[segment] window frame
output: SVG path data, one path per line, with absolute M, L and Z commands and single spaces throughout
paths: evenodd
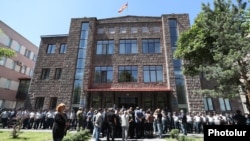
M 57 80 L 61 79 L 62 73 L 62 68 L 56 68 L 55 71 L 54 79 Z
M 163 66 L 161 65 L 147 65 L 143 66 L 143 82 L 146 83 L 154 83 L 163 82 Z M 148 79 L 146 79 L 146 76 L 148 76 Z
M 47 49 L 47 54 L 54 54 L 56 50 L 56 44 L 48 44 Z
M 59 54 L 65 54 L 67 50 L 67 44 L 66 43 L 62 43 L 61 45 L 60 43 L 60 47 Z
M 95 70 L 94 83 L 112 83 L 113 79 L 113 66 L 97 66 L 96 68 L 95 66 Z
M 98 40 L 96 46 L 96 54 L 99 55 L 110 55 L 114 53 L 114 47 L 115 45 L 114 40 Z
M 50 68 L 43 68 L 42 70 L 40 79 L 44 80 L 48 80 L 50 75 Z
M 138 49 L 137 40 L 135 39 L 120 39 L 119 42 L 119 54 L 136 54 L 138 53 Z
M 221 97 L 217 100 L 219 100 L 219 103 L 221 111 L 232 111 L 231 104 L 230 103 L 230 99 L 229 98 L 225 98 Z
M 138 78 L 138 66 L 118 66 L 118 82 L 137 82 Z M 123 73 L 125 73 L 128 72 L 129 74 L 128 78 L 127 76 L 125 76 L 125 80 L 124 80 L 121 78 Z M 135 78 L 133 74 L 137 75 L 135 76 Z
M 161 42 L 159 38 L 150 38 L 146 39 L 142 39 L 142 50 L 143 54 L 156 54 L 161 53 Z
M 203 99 L 204 107 L 205 111 L 214 111 L 214 107 L 213 100 L 211 97 L 204 97 Z

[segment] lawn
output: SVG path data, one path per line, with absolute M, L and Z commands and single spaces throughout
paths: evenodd
M 21 130 L 21 132 L 17 138 L 13 138 L 10 136 L 11 132 L 12 131 L 0 131 L 0 140 L 3 141 L 53 141 L 52 137 L 52 133 L 50 132 L 38 132 L 26 131 L 22 132 Z M 191 136 L 187 136 L 187 139 L 189 139 L 189 141 L 203 141 L 203 138 L 201 137 Z M 166 141 L 176 141 L 178 140 L 169 137 L 165 137 Z M 69 133 L 68 135 L 70 135 Z
M 11 132 L 12 131 L 0 131 L 0 140 L 5 141 L 53 141 L 52 137 L 52 133 L 50 132 L 22 132 L 21 130 L 21 132 L 17 138 L 13 138 L 10 136 Z

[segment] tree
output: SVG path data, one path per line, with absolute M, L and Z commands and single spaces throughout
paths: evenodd
M 202 10 L 196 18 L 194 23 L 190 29 L 182 33 L 177 41 L 177 49 L 174 54 L 175 58 L 183 59 L 185 62 L 183 68 L 183 73 L 187 75 L 202 75 L 208 80 L 212 80 L 216 81 L 213 89 L 207 89 L 200 91 L 203 94 L 207 94 L 215 96 L 232 97 L 242 94 L 246 97 L 246 104 L 249 111 L 250 109 L 250 44 L 248 36 L 249 34 L 249 23 L 246 22 L 247 8 L 247 2 L 243 2 L 242 0 L 237 0 L 236 5 L 230 0 L 214 0 L 214 5 L 212 9 L 209 3 L 207 4 L 202 3 Z
M 15 56 L 15 51 L 4 47 L 0 47 L 0 61 L 2 57 L 6 57 L 9 58 Z M 0 34 L 3 34 L 3 32 L 0 27 Z

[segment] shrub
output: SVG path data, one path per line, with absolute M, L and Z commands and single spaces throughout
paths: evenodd
M 86 141 L 90 140 L 91 136 L 91 134 L 89 130 L 81 130 L 81 131 L 71 134 L 68 135 L 63 138 L 63 141 Z
M 179 137 L 179 133 L 180 133 L 179 129 L 172 129 L 170 132 L 170 137 L 173 138 L 178 139 Z
M 196 141 L 193 139 L 186 137 L 188 136 L 181 135 L 183 136 L 178 136 L 180 137 L 176 140 L 181 141 Z

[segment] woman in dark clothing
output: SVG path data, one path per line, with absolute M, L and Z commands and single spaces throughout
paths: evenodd
M 65 113 L 66 105 L 63 103 L 59 104 L 56 108 L 56 110 L 57 112 L 54 119 L 54 123 L 52 131 L 53 139 L 53 141 L 62 141 L 63 138 L 66 134 L 67 129 L 69 125 L 69 123 L 67 117 Z

